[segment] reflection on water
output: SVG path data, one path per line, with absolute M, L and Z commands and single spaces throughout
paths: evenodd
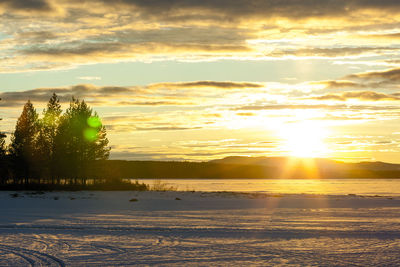
M 176 187 L 180 190 L 186 190 L 205 191 L 209 192 L 216 191 L 252 192 L 302 194 L 302 193 L 309 194 L 348 195 L 346 194 L 369 195 L 400 196 L 400 179 L 328 179 L 324 180 L 308 179 L 169 179 L 162 180 L 168 185 Z M 149 184 L 153 184 L 155 180 L 149 179 L 142 179 L 138 181 Z

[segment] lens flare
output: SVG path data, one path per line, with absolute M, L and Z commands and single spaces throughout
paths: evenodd
M 87 123 L 90 127 L 95 128 L 101 127 L 102 124 L 100 118 L 96 116 L 92 116 L 87 119 Z
M 98 137 L 98 131 L 96 129 L 92 128 L 86 128 L 84 131 L 84 135 L 85 139 L 91 142 L 96 141 Z

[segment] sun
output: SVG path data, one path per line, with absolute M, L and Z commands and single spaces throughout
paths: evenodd
M 320 157 L 324 157 L 328 153 L 328 149 L 324 141 L 328 134 L 328 130 L 323 127 L 315 122 L 310 122 L 306 122 L 292 123 L 283 125 L 279 131 L 279 135 L 283 141 L 283 150 L 288 152 L 290 156 L 296 157 L 313 158 Z

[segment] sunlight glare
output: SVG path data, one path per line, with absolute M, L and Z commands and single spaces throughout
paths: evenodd
M 325 156 L 328 152 L 327 147 L 323 140 L 327 137 L 327 130 L 322 126 L 314 122 L 301 122 L 299 123 L 295 123 L 287 124 L 281 127 L 279 133 L 284 142 L 283 146 L 284 150 L 289 152 L 290 156 L 308 158 L 321 157 Z

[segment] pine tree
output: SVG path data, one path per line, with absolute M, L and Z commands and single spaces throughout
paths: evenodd
M 4 158 L 6 153 L 6 146 L 5 141 L 6 135 L 1 132 L 0 133 L 0 160 Z
M 5 141 L 6 135 L 2 132 L 0 132 L 0 160 L 3 160 L 6 152 L 6 148 Z M 2 119 L 3 118 L 0 118 L 0 122 Z M 1 97 L 0 99 L 1 101 Z
M 69 178 L 73 178 L 76 184 L 79 178 L 84 185 L 86 182 L 87 168 L 91 162 L 101 159 L 107 159 L 109 155 L 110 147 L 108 147 L 108 140 L 106 136 L 106 128 L 102 125 L 98 116 L 85 102 L 73 97 L 69 107 L 61 118 L 56 137 L 55 151 L 58 164 L 58 170 L 65 175 L 68 174 Z
M 0 183 L 3 184 L 4 184 L 7 178 L 6 176 L 7 174 L 8 168 L 6 160 L 6 148 L 5 141 L 6 135 L 2 132 L 0 132 Z M 2 119 L 3 118 L 0 118 L 0 122 Z M 0 99 L 1 101 L 1 97 Z
M 5 139 L 6 135 L 2 133 L 0 133 L 0 184 L 4 184 L 6 181 L 8 177 L 8 170 L 9 168 L 6 154 L 6 150 Z
M 15 130 L 11 138 L 10 152 L 14 165 L 14 169 L 16 173 L 17 177 L 16 178 L 20 181 L 24 181 L 26 185 L 34 174 L 33 175 L 35 160 L 35 142 L 37 135 L 38 115 L 31 102 L 29 100 L 24 106 L 22 113 L 18 119 Z
M 37 155 L 41 162 L 40 171 L 41 177 L 47 178 L 51 178 L 52 183 L 54 183 L 55 169 L 55 160 L 54 156 L 55 144 L 55 140 L 59 124 L 62 111 L 57 95 L 54 92 L 48 103 L 47 108 L 43 110 L 43 118 L 39 120 L 38 128 L 38 136 L 36 141 Z

